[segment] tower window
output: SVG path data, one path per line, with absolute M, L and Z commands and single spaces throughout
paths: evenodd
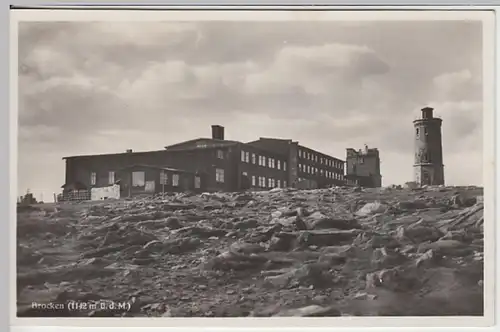
M 428 131 L 427 128 L 424 128 L 424 135 L 428 135 Z
M 416 128 L 416 136 L 418 139 L 419 135 L 419 128 Z

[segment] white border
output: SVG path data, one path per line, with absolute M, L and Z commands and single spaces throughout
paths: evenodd
M 300 7 L 308 10 L 311 6 L 278 7 L 261 7 L 265 11 L 258 11 L 259 7 L 251 7 L 252 11 L 214 10 L 213 6 L 204 6 L 211 11 L 192 10 L 180 11 L 189 7 L 174 7 L 175 11 L 130 11 L 111 9 L 105 11 L 101 5 L 99 11 L 83 10 L 15 10 L 11 12 L 11 48 L 10 53 L 11 113 L 10 122 L 11 152 L 10 158 L 11 179 L 17 179 L 17 33 L 17 24 L 21 21 L 123 21 L 131 22 L 148 21 L 209 21 L 220 20 L 243 21 L 324 21 L 335 20 L 339 21 L 410 20 L 481 20 L 483 24 L 484 127 L 483 164 L 484 169 L 485 221 L 484 229 L 485 243 L 484 253 L 485 265 L 485 317 L 345 317 L 323 318 L 298 318 L 294 317 L 274 318 L 170 318 L 166 319 L 150 318 L 16 318 L 15 293 L 15 279 L 16 267 L 15 258 L 16 182 L 11 180 L 11 208 L 10 212 L 12 256 L 10 266 L 11 276 L 11 325 L 24 326 L 65 326 L 65 332 L 69 326 L 106 327 L 195 327 L 200 328 L 229 327 L 233 328 L 246 326 L 259 327 L 299 328 L 308 327 L 374 327 L 378 326 L 395 327 L 408 326 L 431 327 L 453 327 L 491 326 L 494 322 L 495 269 L 494 216 L 494 183 L 495 158 L 488 152 L 494 150 L 494 80 L 495 76 L 493 56 L 495 52 L 493 41 L 495 24 L 493 12 L 466 11 L 472 7 L 452 7 L 461 11 L 450 11 L 451 7 L 406 7 L 386 6 L 352 7 L 335 7 L 335 9 L 347 9 L 351 11 L 299 11 Z M 397 10 L 397 12 L 372 10 L 380 8 Z M 424 9 L 433 11 L 406 11 L 410 9 Z M 490 7 L 475 7 L 474 9 L 490 9 Z M 159 9 L 159 6 L 148 6 L 152 9 Z M 234 5 L 235 9 L 248 7 Z M 370 9 L 373 11 L 360 11 L 360 9 Z M 323 5 L 313 8 L 324 9 Z M 130 9 L 138 7 L 124 6 Z M 17 331 L 26 330 L 18 327 Z M 204 8 L 198 5 L 195 9 Z

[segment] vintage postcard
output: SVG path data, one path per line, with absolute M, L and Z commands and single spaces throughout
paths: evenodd
M 18 325 L 173 326 L 486 326 L 493 323 L 494 273 L 494 177 L 493 132 L 494 14 L 487 11 L 372 11 L 291 10 L 176 10 L 107 9 L 67 10 L 20 9 L 12 11 L 12 136 L 17 145 L 13 152 L 12 219 L 14 257 L 12 263 L 13 322 Z

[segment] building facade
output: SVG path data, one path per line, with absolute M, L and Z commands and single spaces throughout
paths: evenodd
M 365 149 L 356 151 L 355 149 L 351 148 L 346 149 L 346 183 L 349 185 L 355 185 L 363 187 L 373 188 L 382 187 L 382 177 L 380 171 L 380 157 L 378 149 L 374 148 L 369 148 L 365 145 Z
M 413 121 L 415 133 L 414 180 L 419 185 L 444 185 L 444 171 L 442 145 L 442 136 L 441 131 L 442 123 L 442 119 L 433 117 L 433 108 L 427 107 L 421 110 L 422 117 Z
M 291 186 L 304 189 L 308 189 L 323 188 L 335 185 L 339 186 L 345 184 L 344 173 L 344 161 L 301 145 L 298 142 L 290 140 L 269 138 L 262 138 L 247 144 L 278 153 L 286 157 L 289 167 L 287 176 L 288 182 Z
M 148 192 L 191 190 L 218 191 L 263 190 L 282 187 L 317 188 L 344 184 L 344 161 L 300 145 L 292 140 L 261 138 L 256 141 L 245 143 L 225 139 L 223 126 L 213 125 L 211 138 L 199 138 L 167 146 L 163 150 L 143 152 L 135 152 L 128 150 L 123 153 L 65 157 L 66 167 L 66 176 L 62 191 L 89 190 L 96 187 L 110 186 L 119 182 L 122 187 L 121 192 L 125 196 Z M 166 177 L 159 177 L 167 171 Z
M 118 182 L 120 186 L 120 196 L 125 197 L 140 194 L 151 194 L 169 192 L 182 192 L 187 191 L 200 192 L 206 189 L 208 178 L 205 173 L 201 173 L 159 166 L 139 165 L 132 165 L 122 169 L 117 172 Z

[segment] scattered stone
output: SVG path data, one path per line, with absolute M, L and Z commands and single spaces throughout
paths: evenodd
M 410 189 L 394 188 L 368 188 L 336 187 L 312 190 L 282 189 L 237 193 L 171 193 L 100 202 L 59 203 L 36 211 L 18 211 L 17 284 L 18 315 L 25 317 L 101 316 L 106 317 L 236 317 L 372 315 L 441 315 L 470 316 L 483 314 L 484 220 L 482 188 L 433 186 Z M 113 310 L 50 311 L 30 308 L 32 303 L 75 300 L 87 303 L 111 298 L 115 303 L 131 301 L 131 309 L 126 312 Z
M 368 203 L 366 204 L 360 209 L 356 212 L 356 215 L 361 216 L 361 217 L 379 213 L 384 213 L 387 209 L 387 207 L 379 202 L 371 202 L 373 203 Z

